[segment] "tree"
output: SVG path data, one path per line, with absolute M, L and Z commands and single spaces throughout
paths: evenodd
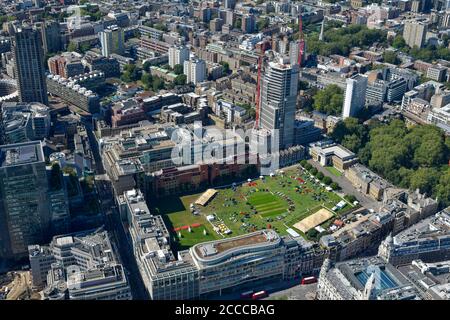
M 67 51 L 72 52 L 77 51 L 78 47 L 77 46 L 74 42 L 70 42 L 67 48 Z
M 264 18 L 262 18 L 258 20 L 257 23 L 256 27 L 258 31 L 260 31 L 268 27 L 269 25 L 269 20 Z
M 327 185 L 329 185 L 333 182 L 331 178 L 327 176 L 326 176 L 322 179 L 323 180 L 321 181 Z
M 358 200 L 357 199 L 354 195 L 353 195 L 346 195 L 344 198 L 348 201 L 352 203 L 353 203 Z
M 143 70 L 147 72 L 151 71 L 150 70 L 151 65 L 150 61 L 145 61 L 147 62 L 144 62 L 143 66 Z
M 305 167 L 308 162 L 306 162 L 308 161 L 304 159 L 300 161 L 301 166 L 304 167 Z
M 450 168 L 447 168 L 441 175 L 439 180 L 439 184 L 436 187 L 436 191 L 435 193 L 438 200 L 442 205 L 444 207 L 446 207 L 450 205 Z
M 314 101 L 313 105 L 314 109 L 320 112 L 324 113 L 328 115 L 337 115 L 341 114 L 342 110 L 343 102 L 343 90 L 336 85 L 329 85 L 324 89 L 319 91 L 314 95 L 313 100 Z
M 224 61 L 222 61 L 219 63 L 223 66 L 222 67 L 223 74 L 229 74 L 230 70 L 229 63 Z
M 431 168 L 419 168 L 417 171 L 413 172 L 410 178 L 410 188 L 413 190 L 419 189 L 421 193 L 425 193 L 427 196 L 431 196 L 439 180 L 439 173 L 437 169 Z
M 339 184 L 335 182 L 332 182 L 330 185 L 330 187 L 334 190 L 339 190 L 340 188 Z
M 304 166 L 305 169 L 309 171 L 312 169 L 312 165 L 310 163 L 306 163 Z
M 398 58 L 396 53 L 392 51 L 385 51 L 383 55 L 383 58 L 384 62 L 397 65 L 401 62 L 400 61 Z
M 240 18 L 236 18 L 236 19 L 233 26 L 236 29 L 241 29 L 242 23 L 242 19 Z
M 128 64 L 124 66 L 124 71 L 121 77 L 121 80 L 125 82 L 133 82 L 139 80 L 141 76 L 141 70 L 134 64 Z
M 153 84 L 152 84 L 154 93 L 155 92 L 158 92 L 159 90 L 164 89 L 164 81 L 159 77 L 155 77 L 153 80 Z
M 322 180 L 324 178 L 324 174 L 322 172 L 318 172 L 316 176 L 319 180 Z
M 152 82 L 153 80 L 151 74 L 147 72 L 144 72 L 141 77 L 141 81 L 143 84 L 146 90 L 149 90 L 152 86 Z
M 401 35 L 397 35 L 394 39 L 392 45 L 394 48 L 398 49 L 402 49 L 406 47 L 407 46 L 405 41 L 404 39 Z
M 185 76 L 187 75 L 181 74 L 179 75 L 175 78 L 174 83 L 177 85 L 182 85 L 186 84 L 187 77 Z
M 184 70 L 183 69 L 183 65 L 179 64 L 176 64 L 173 69 L 173 71 L 176 75 L 180 75 L 183 74 Z
M 319 232 L 314 228 L 312 229 L 310 229 L 307 233 L 307 237 L 310 239 L 315 239 L 319 236 Z
M 318 171 L 314 166 L 310 171 L 310 173 L 314 175 L 315 176 L 318 172 Z

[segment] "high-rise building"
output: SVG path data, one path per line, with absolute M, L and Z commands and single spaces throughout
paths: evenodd
M 185 61 L 189 60 L 189 56 L 190 52 L 188 48 L 184 46 L 173 46 L 169 48 L 169 64 L 172 69 L 176 64 L 184 65 Z
M 261 98 L 261 113 L 259 126 L 264 129 L 271 130 L 279 130 L 279 138 L 280 148 L 287 148 L 293 145 L 294 135 L 294 127 L 298 81 L 298 65 L 290 65 L 287 58 L 280 58 L 280 60 L 269 62 L 262 79 Z
M 199 59 L 195 59 L 193 60 L 185 61 L 184 64 L 184 74 L 186 75 L 187 79 L 186 78 L 186 83 L 190 83 L 197 84 L 204 81 L 206 77 L 206 64 L 204 60 Z
M 224 0 L 224 8 L 227 9 L 234 9 L 236 5 L 236 0 Z
M 44 61 L 41 34 L 38 30 L 28 26 L 17 26 L 14 33 L 12 50 L 14 58 L 15 76 L 17 80 L 19 96 L 19 102 L 39 102 L 47 105 L 48 103 L 47 90 L 44 71 Z
M 38 141 L 13 144 L 0 146 L 0 256 L 14 258 L 19 258 L 27 255 L 28 245 L 43 242 L 48 232 L 50 217 L 47 198 L 48 184 L 47 175 L 42 143 Z
M 418 21 L 410 20 L 412 21 L 406 21 L 404 26 L 403 37 L 407 45 L 411 47 L 417 46 L 419 48 L 423 47 L 425 43 L 428 27 L 426 23 Z
M 58 52 L 62 50 L 62 45 L 61 28 L 59 23 L 55 21 L 48 21 L 50 22 L 39 23 L 39 27 L 41 31 L 41 34 L 43 45 L 44 54 L 50 53 L 54 53 Z
M 347 80 L 347 84 L 345 92 L 345 96 L 344 101 L 342 117 L 344 118 L 356 116 L 359 111 L 364 108 L 365 104 L 366 92 L 368 81 L 366 76 L 358 74 L 348 79 Z
M 252 14 L 249 14 L 242 16 L 241 28 L 244 33 L 252 33 L 255 31 L 256 25 L 256 19 L 254 15 Z
M 124 53 L 124 33 L 123 29 L 115 25 L 113 25 L 101 32 L 100 33 L 100 39 L 102 50 L 102 56 L 108 57 L 113 53 L 121 55 Z

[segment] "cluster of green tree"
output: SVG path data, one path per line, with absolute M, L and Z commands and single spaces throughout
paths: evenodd
M 143 85 L 146 90 L 152 90 L 155 92 L 165 88 L 165 83 L 163 79 L 157 76 L 153 76 L 149 73 L 148 72 L 144 72 L 141 77 L 141 81 Z
M 258 19 L 258 20 L 256 24 L 256 28 L 259 32 L 260 31 L 268 27 L 269 27 L 269 20 L 266 18 L 262 18 Z
M 1 15 L 0 18 L 0 25 L 4 24 L 3 23 L 16 20 L 16 17 L 11 15 Z
M 79 46 L 74 42 L 70 42 L 67 48 L 67 51 L 71 52 L 75 51 L 83 54 L 84 53 L 91 49 L 91 46 L 88 44 L 87 43 L 83 43 Z
M 104 14 L 101 12 L 98 5 L 94 5 L 86 4 L 86 6 L 80 10 L 81 15 L 86 16 L 90 16 L 90 19 L 93 21 L 97 21 L 101 20 Z
M 399 65 L 401 61 L 400 60 L 397 55 L 394 51 L 385 51 L 383 54 L 383 58 L 384 62 L 392 64 Z
M 224 74 L 226 75 L 230 73 L 230 67 L 228 62 L 222 61 L 218 64 L 222 65 L 222 69 L 223 73 Z
M 386 32 L 382 30 L 369 29 L 365 26 L 359 25 L 351 25 L 347 27 L 334 28 L 328 28 L 324 33 L 324 41 L 319 41 L 319 35 L 316 31 L 306 37 L 306 45 L 309 52 L 326 56 L 333 54 L 337 54 L 347 56 L 350 52 L 351 48 L 357 46 L 357 47 L 366 48 L 372 45 L 376 42 L 383 43 L 386 41 Z
M 155 23 L 157 24 L 153 24 L 152 27 L 155 29 L 166 32 L 167 30 L 168 32 L 168 29 L 166 25 L 161 23 Z
M 233 24 L 233 28 L 237 29 L 241 29 L 242 25 L 242 19 L 240 18 L 236 18 Z
M 173 69 L 173 72 L 177 75 L 182 75 L 184 71 L 183 69 L 183 65 L 179 64 L 176 64 Z
M 302 167 L 306 169 L 309 173 L 313 174 L 314 176 L 325 184 L 329 186 L 334 190 L 339 190 L 340 188 L 339 184 L 333 181 L 329 176 L 325 176 L 322 172 L 319 171 L 305 160 L 301 160 L 300 163 Z
M 417 189 L 429 196 L 437 197 L 443 206 L 450 205 L 450 168 L 449 164 L 450 154 L 450 137 L 446 137 L 440 128 L 432 125 L 425 125 L 408 128 L 402 120 L 393 120 L 387 124 L 372 121 L 369 125 L 363 125 L 353 118 L 347 118 L 346 120 L 338 124 L 332 134 L 333 138 L 349 149 L 358 154 L 361 162 L 397 186 L 413 190 Z
M 124 66 L 123 72 L 121 76 L 121 80 L 127 83 L 136 81 L 140 79 L 142 74 L 142 70 L 134 64 L 128 64 Z
M 313 97 L 313 105 L 314 109 L 320 112 L 324 113 L 328 115 L 337 115 L 341 114 L 342 110 L 344 96 L 343 98 L 343 90 L 336 85 L 333 84 L 328 86 L 322 90 L 318 90 Z
M 397 35 L 392 41 L 392 46 L 397 49 L 410 55 L 416 59 L 422 60 L 427 62 L 431 62 L 434 60 L 439 59 L 450 60 L 450 51 L 445 44 L 445 42 L 443 46 L 439 46 L 429 45 L 423 48 L 414 47 L 410 48 L 406 43 L 404 39 L 401 35 Z M 445 41 L 448 42 L 447 36 Z
M 255 119 L 256 115 L 256 113 L 255 108 L 251 105 L 247 103 L 239 104 L 238 102 L 237 106 L 244 108 L 251 119 Z

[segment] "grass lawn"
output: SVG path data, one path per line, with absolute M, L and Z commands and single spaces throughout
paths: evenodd
M 219 189 L 215 197 L 204 207 L 196 205 L 199 215 L 193 215 L 189 207 L 202 193 L 193 194 L 179 197 L 175 196 L 166 197 L 151 202 L 150 208 L 153 213 L 163 215 L 168 227 L 172 232 L 174 238 L 180 248 L 187 248 L 197 243 L 227 237 L 239 235 L 270 227 L 282 235 L 287 234 L 286 229 L 291 228 L 296 223 L 315 212 L 323 207 L 330 209 L 343 199 L 333 191 L 329 192 L 306 173 L 296 167 L 285 172 L 283 176 L 267 177 L 237 186 L 235 190 L 231 188 Z M 186 230 L 177 231 L 173 229 L 185 226 L 190 226 L 194 224 L 202 224 L 196 228 L 191 228 L 191 234 Z M 225 229 L 229 229 L 231 233 L 227 235 L 214 231 L 214 226 Z M 215 215 L 215 219 L 211 224 L 205 217 L 211 214 Z M 207 235 L 202 234 L 206 228 Z M 178 236 L 181 231 L 181 238 Z
M 325 167 L 327 171 L 328 171 L 335 176 L 339 177 L 342 176 L 342 173 L 338 170 L 335 168 L 331 166 L 326 166 L 328 167 Z

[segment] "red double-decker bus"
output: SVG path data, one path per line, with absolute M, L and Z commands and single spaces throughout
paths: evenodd
M 315 283 L 317 282 L 317 279 L 313 276 L 309 276 L 311 277 L 306 277 L 301 280 L 301 284 L 303 285 Z

